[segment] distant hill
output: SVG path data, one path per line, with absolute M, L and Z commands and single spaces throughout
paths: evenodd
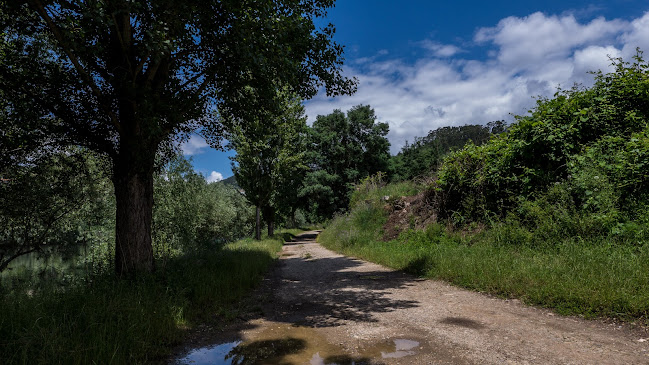
M 226 185 L 231 185 L 238 189 L 239 187 L 235 178 L 235 176 L 232 176 L 220 181 L 220 183 L 222 183 Z

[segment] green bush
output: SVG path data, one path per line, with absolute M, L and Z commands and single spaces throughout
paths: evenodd
M 153 213 L 153 238 L 155 251 L 160 258 L 194 250 L 207 246 L 217 246 L 242 237 L 251 234 L 254 220 L 254 211 L 241 194 L 233 186 L 216 183 L 208 184 L 204 177 L 194 171 L 191 163 L 183 158 L 178 158 L 170 163 L 155 180 L 155 201 Z
M 439 169 L 439 180 L 430 190 L 436 196 L 442 217 L 461 217 L 460 221 L 485 221 L 492 215 L 503 217 L 516 208 L 521 200 L 534 199 L 556 184 L 568 183 L 574 185 L 573 198 L 581 208 L 603 210 L 618 206 L 618 198 L 627 203 L 629 198 L 646 199 L 647 185 L 647 127 L 649 120 L 649 66 L 638 53 L 633 64 L 617 59 L 615 71 L 607 74 L 595 73 L 595 85 L 588 89 L 576 88 L 558 91 L 553 98 L 540 98 L 529 116 L 517 117 L 517 121 L 504 133 L 481 146 L 470 145 L 446 158 Z M 592 181 L 596 176 L 607 179 Z

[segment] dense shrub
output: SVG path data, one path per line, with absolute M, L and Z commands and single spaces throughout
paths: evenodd
M 587 89 L 577 87 L 567 90 L 559 90 L 553 98 L 541 98 L 528 116 L 519 117 L 509 130 L 481 146 L 470 145 L 446 158 L 438 171 L 439 180 L 432 188 L 432 193 L 438 197 L 441 216 L 450 218 L 460 216 L 462 221 L 484 221 L 492 216 L 503 217 L 517 208 L 522 201 L 533 200 L 545 194 L 552 185 L 565 184 L 578 208 L 601 211 L 619 209 L 629 212 L 628 204 L 635 206 L 646 197 L 648 169 L 645 163 L 647 155 L 647 124 L 649 120 L 649 66 L 638 53 L 633 64 L 616 59 L 614 72 L 605 74 L 601 72 L 595 73 L 595 85 Z
M 153 233 L 154 245 L 159 256 L 166 256 L 189 251 L 211 245 L 222 244 L 242 237 L 251 233 L 254 216 L 254 210 L 234 186 L 217 183 L 208 184 L 204 177 L 194 171 L 189 161 L 180 158 L 171 162 L 155 180 L 155 202 L 153 214 Z

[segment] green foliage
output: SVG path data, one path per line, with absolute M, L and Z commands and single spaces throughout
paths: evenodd
M 307 168 L 305 164 L 305 142 L 307 126 L 303 107 L 299 98 L 284 91 L 278 91 L 276 104 L 256 110 L 255 116 L 239 116 L 229 113 L 231 134 L 229 138 L 231 146 L 238 153 L 231 159 L 236 180 L 245 192 L 246 199 L 261 210 L 268 225 L 272 227 L 279 215 L 294 217 L 298 199 L 297 191 L 302 182 Z
M 465 221 L 487 221 L 493 215 L 503 217 L 517 207 L 520 201 L 529 200 L 543 194 L 553 185 L 566 183 L 578 208 L 629 211 L 629 199 L 642 198 L 647 190 L 647 170 L 642 159 L 646 156 L 646 132 L 649 113 L 649 67 L 638 53 L 633 64 L 615 60 L 616 70 L 610 74 L 596 73 L 594 87 L 587 89 L 576 88 L 558 91 L 552 99 L 540 98 L 529 116 L 519 117 L 507 132 L 481 146 L 470 145 L 446 158 L 440 168 L 438 182 L 430 193 L 438 197 L 442 217 L 460 216 Z
M 157 176 L 154 187 L 157 198 L 153 209 L 153 231 L 154 247 L 158 256 L 166 258 L 185 252 L 189 252 L 206 247 L 214 247 L 240 238 L 251 233 L 254 220 L 254 213 L 244 197 L 232 186 L 216 183 L 207 183 L 204 177 L 196 173 L 188 160 L 178 156 Z
M 318 238 L 319 242 L 335 242 L 338 249 L 361 245 L 380 239 L 382 226 L 387 218 L 384 211 L 380 208 L 379 204 L 364 203 L 358 205 L 347 214 L 337 216 L 331 221 L 326 230 L 322 232 Z
M 305 98 L 313 97 L 323 85 L 329 96 L 353 93 L 356 81 L 342 76 L 343 48 L 333 41 L 334 27 L 330 24 L 318 29 L 316 19 L 325 16 L 333 1 L 288 0 L 244 3 L 237 1 L 173 1 L 169 0 L 90 2 L 24 0 L 0 2 L 0 13 L 3 18 L 0 43 L 0 108 L 1 141 L 11 141 L 11 148 L 0 147 L 0 152 L 9 152 L 8 160 L 13 162 L 42 149 L 43 142 L 51 147 L 82 146 L 110 158 L 116 201 L 116 271 L 127 276 L 154 270 L 151 237 L 153 197 L 152 186 L 155 161 L 173 157 L 177 144 L 198 128 L 213 147 L 222 147 L 224 126 L 215 110 L 256 111 L 256 106 L 267 104 L 274 99 L 277 85 L 284 85 L 291 92 Z M 241 97 L 240 91 L 247 87 L 254 88 L 260 102 Z
M 582 154 L 576 155 L 569 161 L 568 166 L 573 183 L 578 190 L 578 196 L 582 197 L 582 203 L 585 208 L 600 208 L 600 210 L 617 206 L 631 208 L 636 207 L 639 202 L 646 201 L 649 197 L 647 187 L 649 183 L 649 125 L 641 131 L 625 136 L 608 136 L 585 148 Z
M 0 170 L 0 263 L 0 272 L 7 268 L 13 260 L 23 255 L 34 254 L 45 257 L 55 254 L 68 256 L 82 246 L 90 246 L 113 236 L 109 228 L 113 218 L 114 206 L 111 200 L 103 197 L 113 195 L 110 183 L 105 176 L 105 168 L 101 160 L 82 149 L 71 149 L 66 151 L 43 156 L 34 163 L 25 163 Z
M 411 181 L 405 181 L 387 184 L 385 181 L 385 174 L 381 172 L 374 175 L 369 176 L 359 182 L 355 187 L 350 202 L 350 209 L 352 209 L 358 204 L 369 201 L 378 201 L 386 197 L 390 199 L 398 198 L 404 196 L 409 196 L 417 194 L 423 187 Z
M 79 266 L 83 273 L 103 272 L 107 268 L 114 268 L 111 256 L 114 252 L 111 246 L 114 238 L 115 202 L 110 181 L 105 175 L 104 161 L 83 150 L 74 150 L 41 158 L 36 165 L 24 165 L 4 171 L 0 199 L 0 269 L 4 269 L 13 259 L 25 254 L 45 263 L 51 255 L 72 270 Z M 168 164 L 155 179 L 154 188 L 157 197 L 153 212 L 154 254 L 163 262 L 171 257 L 209 247 L 217 247 L 249 234 L 252 230 L 254 212 L 239 191 L 231 186 L 217 183 L 208 184 L 204 177 L 194 172 L 190 162 L 179 156 Z M 26 271 L 17 266 L 11 265 L 15 272 Z
M 328 219 L 336 213 L 347 209 L 354 184 L 366 177 L 379 172 L 386 172 L 389 168 L 389 143 L 386 137 L 389 127 L 387 123 L 377 123 L 374 111 L 370 106 L 358 105 L 349 110 L 346 115 L 338 109 L 326 116 L 318 116 L 309 132 L 309 163 L 312 171 L 308 172 L 299 195 L 304 199 L 306 207 L 317 220 Z
M 450 152 L 461 148 L 470 141 L 477 145 L 481 145 L 488 141 L 491 136 L 502 133 L 507 129 L 504 121 L 495 121 L 484 125 L 447 126 L 430 131 L 426 137 L 416 138 L 412 144 L 406 144 L 399 153 L 390 160 L 392 176 L 390 180 L 395 181 L 407 180 L 429 175 L 437 169 L 444 156 Z

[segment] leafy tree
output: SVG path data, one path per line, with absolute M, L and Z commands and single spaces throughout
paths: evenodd
M 308 130 L 304 108 L 298 98 L 293 98 L 288 104 L 281 118 L 280 129 L 281 145 L 276 147 L 277 151 L 277 159 L 275 164 L 274 187 L 270 205 L 273 209 L 272 215 L 283 217 L 284 221 L 288 220 L 291 225 L 295 226 L 295 215 L 300 199 L 298 192 L 303 183 L 308 167 L 306 163 L 306 141 Z M 272 222 L 277 221 L 276 217 L 267 221 L 272 231 Z
M 0 272 L 6 269 L 11 262 L 20 256 L 35 253 L 41 256 L 46 256 L 55 252 L 71 252 L 77 247 L 94 242 L 92 235 L 93 228 L 101 226 L 111 219 L 109 213 L 114 207 L 110 199 L 106 201 L 102 196 L 111 193 L 108 180 L 104 174 L 101 161 L 79 148 L 51 155 L 40 160 L 38 164 L 23 164 L 0 170 L 0 259 Z
M 386 137 L 390 126 L 386 123 L 377 123 L 373 108 L 367 105 L 359 105 L 350 109 L 346 115 L 338 109 L 331 114 L 317 117 L 310 131 L 309 145 L 311 170 L 307 175 L 299 196 L 304 197 L 309 209 L 313 211 L 320 218 L 330 217 L 336 212 L 347 209 L 353 185 L 362 179 L 381 171 L 388 171 L 389 151 L 389 143 Z
M 112 164 L 112 178 L 116 200 L 116 234 L 115 267 L 118 274 L 129 276 L 140 271 L 152 271 L 154 266 L 151 233 L 154 175 L 156 156 L 172 150 L 172 146 L 198 127 L 214 147 L 220 146 L 223 127 L 214 112 L 218 103 L 224 109 L 247 109 L 246 99 L 239 98 L 239 92 L 246 84 L 254 87 L 261 99 L 271 99 L 278 81 L 305 99 L 312 96 L 325 84 L 328 95 L 352 92 L 356 82 L 341 75 L 342 47 L 332 41 L 334 30 L 332 24 L 317 31 L 313 19 L 324 16 L 334 0 L 222 1 L 121 0 L 73 2 L 65 0 L 27 0 L 0 3 L 0 13 L 3 17 L 0 69 L 0 85 L 4 110 L 10 117 L 12 135 L 21 135 L 33 145 L 79 145 L 108 156 Z
M 195 172 L 190 161 L 180 155 L 169 162 L 156 178 L 154 186 L 156 197 L 153 213 L 153 238 L 155 251 L 162 257 L 167 257 L 184 252 L 212 247 L 243 237 L 251 232 L 253 214 L 250 206 L 245 199 L 233 186 L 217 183 L 208 183 L 202 175 Z
M 299 98 L 283 91 L 279 91 L 277 98 L 278 105 L 268 105 L 264 108 L 258 109 L 255 116 L 246 115 L 231 122 L 233 132 L 229 137 L 232 146 L 237 153 L 232 159 L 234 173 L 238 184 L 242 187 L 249 202 L 257 207 L 255 238 L 261 240 L 260 223 L 260 213 L 262 213 L 268 227 L 268 234 L 272 236 L 278 212 L 294 212 L 294 206 L 297 201 L 297 188 L 301 183 L 304 167 L 304 137 L 306 129 L 306 118 Z
M 447 126 L 430 131 L 426 137 L 415 138 L 412 144 L 406 144 L 399 153 L 391 159 L 392 180 L 397 181 L 412 179 L 429 174 L 436 169 L 444 156 L 450 152 L 461 148 L 470 141 L 476 145 L 481 145 L 488 141 L 491 135 L 502 133 L 506 130 L 506 123 L 502 121 L 495 121 L 482 125 Z

